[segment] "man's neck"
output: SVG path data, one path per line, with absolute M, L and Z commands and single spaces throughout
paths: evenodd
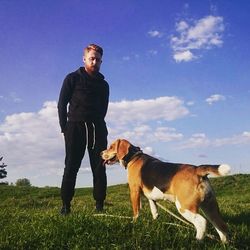
M 94 71 L 90 71 L 85 68 L 84 68 L 86 72 L 89 76 L 94 78 L 97 77 L 98 73 L 97 71 L 93 72 Z

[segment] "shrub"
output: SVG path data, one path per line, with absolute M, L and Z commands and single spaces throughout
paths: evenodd
M 18 179 L 16 182 L 16 186 L 27 186 L 25 187 L 30 186 L 31 186 L 30 180 L 26 178 L 21 178 L 23 179 Z

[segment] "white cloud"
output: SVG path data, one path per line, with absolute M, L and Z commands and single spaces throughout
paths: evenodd
M 224 30 L 223 18 L 221 17 L 209 16 L 206 17 L 201 19 L 196 22 L 196 24 L 188 29 L 187 33 L 187 37 L 186 37 L 189 41 L 193 39 L 193 40 L 197 42 L 195 44 L 199 47 L 194 48 L 209 47 L 213 45 L 219 46 L 218 45 L 223 43 L 222 39 L 221 34 Z
M 143 151 L 145 154 L 154 155 L 155 153 L 152 147 L 146 147 L 142 149 L 144 150 Z
M 18 103 L 22 102 L 22 99 L 18 97 L 16 93 L 15 92 L 11 92 L 9 97 L 14 103 Z
M 177 62 L 186 61 L 190 61 L 193 59 L 198 58 L 198 56 L 194 55 L 194 51 L 199 51 L 203 49 L 211 49 L 215 47 L 219 47 L 223 45 L 222 35 L 224 31 L 223 17 L 210 15 L 198 20 L 189 23 L 183 20 L 177 23 L 176 24 L 176 35 L 171 35 L 171 45 L 174 54 L 173 57 Z
M 176 62 L 180 62 L 184 61 L 186 62 L 194 60 L 196 58 L 190 50 L 188 50 L 184 51 L 176 52 L 173 57 L 174 57 L 174 58 Z
M 156 141 L 162 141 L 167 142 L 171 141 L 178 140 L 182 139 L 183 135 L 181 133 L 177 133 L 176 130 L 177 129 L 166 127 L 158 127 L 154 133 L 154 134 Z
M 188 23 L 184 21 L 180 21 L 179 23 L 176 23 L 176 30 L 179 32 L 181 32 L 185 30 L 189 27 Z
M 155 30 L 150 30 L 148 33 L 149 36 L 155 38 L 156 37 L 157 38 L 161 38 L 163 35 L 163 33 L 159 31 Z
M 127 61 L 129 61 L 131 58 L 128 56 L 124 56 L 122 59 L 122 60 Z
M 216 146 L 233 145 L 245 144 L 249 144 L 250 142 L 250 131 L 246 131 L 242 133 L 228 138 L 224 138 L 216 139 L 213 144 Z
M 188 103 L 187 101 L 187 106 L 192 106 L 196 103 L 193 101 L 189 101 Z
M 210 105 L 211 105 L 216 102 L 221 101 L 222 101 L 226 100 L 225 96 L 219 94 L 216 94 L 212 95 L 206 99 L 206 102 Z
M 194 148 L 205 147 L 209 145 L 210 145 L 210 141 L 204 133 L 195 133 L 197 134 L 193 134 L 187 141 L 182 142 L 180 148 L 183 149 Z
M 179 148 L 182 149 L 196 148 L 211 147 L 220 147 L 228 145 L 238 145 L 249 144 L 250 142 L 250 131 L 246 131 L 240 134 L 234 135 L 231 137 L 213 139 L 209 139 L 204 133 L 200 133 L 194 134 L 187 140 L 181 142 Z
M 155 128 L 151 126 L 144 124 L 143 124 L 139 126 L 128 125 L 124 126 L 119 126 L 114 125 L 115 129 L 109 128 L 109 140 L 110 142 L 115 140 L 118 138 L 124 138 L 130 141 L 131 143 L 142 146 L 142 147 L 146 147 L 151 144 L 157 142 L 157 143 L 164 142 L 169 142 L 174 141 L 181 140 L 183 136 L 182 134 L 177 132 L 174 128 L 164 127 L 157 127 Z
M 13 182 L 19 177 L 27 177 L 33 180 L 31 183 L 47 176 L 52 175 L 59 174 L 63 168 L 63 160 L 62 156 L 64 144 L 59 129 L 57 115 L 56 102 L 45 102 L 43 107 L 40 111 L 32 113 L 21 113 L 8 116 L 0 126 L 0 142 L 1 154 L 3 155 L 8 166 L 8 179 Z
M 175 97 L 170 97 L 164 96 L 166 97 L 159 97 L 155 99 L 147 99 L 149 100 L 142 99 L 138 100 L 130 101 L 125 100 L 120 102 L 114 102 L 109 104 L 109 108 L 107 118 L 108 121 L 113 124 L 120 124 L 141 123 L 161 119 L 168 121 L 175 120 L 183 117 L 188 115 L 189 111 L 184 105 L 183 101 Z
M 150 50 L 149 49 L 148 54 L 154 56 L 158 54 L 158 51 L 156 50 Z
M 60 131 L 57 112 L 56 102 L 45 102 L 42 108 L 36 112 L 24 113 L 20 113 L 7 116 L 4 121 L 0 124 L 0 156 L 4 156 L 4 160 L 7 165 L 8 176 L 5 180 L 10 182 L 14 182 L 19 178 L 30 178 L 32 185 L 49 185 L 60 186 L 64 165 L 64 141 Z M 165 126 L 167 122 L 173 121 L 190 115 L 189 111 L 181 100 L 176 97 L 160 97 L 155 99 L 114 102 L 110 102 L 108 115 L 106 120 L 109 127 L 109 142 L 118 138 L 126 138 L 136 145 L 141 147 L 144 151 L 154 155 L 154 147 L 162 146 L 162 143 L 179 143 L 179 149 L 200 148 L 202 147 L 246 144 L 250 144 L 250 132 L 246 131 L 241 134 L 226 138 L 210 139 L 203 133 L 193 135 L 190 139 L 184 140 L 184 135 L 173 127 Z M 83 169 L 78 173 L 82 175 L 78 180 L 85 185 L 92 185 L 92 177 L 89 166 L 88 157 L 85 157 L 83 163 Z
M 130 54 L 132 55 L 127 55 L 122 57 L 123 62 L 124 61 L 137 60 L 140 58 L 139 54 L 133 53 Z
M 22 99 L 19 97 L 18 96 L 16 92 L 11 92 L 6 96 L 0 95 L 0 100 L 3 101 L 11 103 L 15 103 L 17 104 L 22 102 Z
M 7 116 L 4 121 L 0 124 L 0 153 L 4 158 L 8 167 L 8 176 L 6 181 L 15 182 L 17 178 L 26 177 L 30 179 L 32 184 L 46 183 L 52 177 L 57 180 L 55 185 L 60 185 L 64 164 L 64 141 L 60 131 L 57 112 L 57 105 L 55 101 L 53 102 L 45 102 L 42 108 L 38 112 L 20 113 Z M 161 97 L 154 99 L 146 100 L 124 101 L 114 103 L 110 103 L 109 112 L 107 119 L 109 127 L 110 138 L 115 139 L 119 136 L 138 142 L 144 141 L 142 146 L 148 147 L 147 143 L 158 140 L 159 133 L 164 134 L 164 129 L 158 129 L 152 127 L 147 123 L 158 120 L 173 120 L 181 118 L 189 114 L 188 109 L 184 106 L 182 101 L 175 97 Z M 162 137 L 162 141 L 168 141 L 178 139 L 179 133 L 171 129 L 165 128 L 166 134 Z M 89 167 L 88 160 L 83 162 L 84 170 Z

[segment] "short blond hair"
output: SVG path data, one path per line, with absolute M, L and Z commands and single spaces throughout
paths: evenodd
M 90 44 L 85 48 L 84 49 L 84 55 L 90 51 L 90 50 L 94 50 L 99 53 L 100 53 L 101 56 L 103 56 L 103 51 L 102 47 L 99 46 L 95 44 Z

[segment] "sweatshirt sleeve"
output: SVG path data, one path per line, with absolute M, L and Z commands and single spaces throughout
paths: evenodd
M 106 86 L 105 91 L 106 89 L 104 97 L 104 106 L 103 113 L 103 117 L 105 117 L 107 113 L 109 101 L 109 86 L 107 82 L 106 81 Z
M 59 99 L 57 107 L 58 109 L 59 122 L 61 129 L 62 134 L 65 130 L 66 125 L 67 121 L 67 106 L 71 99 L 72 95 L 72 83 L 70 75 L 69 75 L 64 79 L 62 87 L 60 92 Z

